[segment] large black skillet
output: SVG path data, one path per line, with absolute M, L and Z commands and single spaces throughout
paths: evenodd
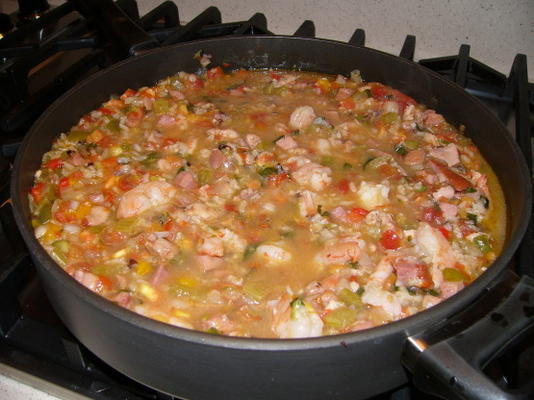
M 81 83 L 61 97 L 39 119 L 26 137 L 18 153 L 12 181 L 12 198 L 16 221 L 28 246 L 55 309 L 66 325 L 81 342 L 111 366 L 136 380 L 164 392 L 189 399 L 228 398 L 251 399 L 362 399 L 404 384 L 408 377 L 400 358 L 425 381 L 426 371 L 417 370 L 418 363 L 431 370 L 432 363 L 422 363 L 421 353 L 429 344 L 421 335 L 473 305 L 480 297 L 496 304 L 493 288 L 501 287 L 502 276 L 526 228 L 531 205 L 531 184 L 523 157 L 504 127 L 480 102 L 452 83 L 412 62 L 372 50 L 337 42 L 317 39 L 274 36 L 212 38 L 151 51 L 115 65 Z M 287 340 L 268 340 L 224 337 L 175 327 L 142 317 L 118 306 L 89 291 L 67 275 L 45 252 L 34 237 L 28 204 L 28 193 L 44 152 L 48 150 L 54 138 L 77 122 L 82 115 L 125 89 L 154 84 L 157 80 L 182 70 L 193 72 L 200 68 L 192 56 L 199 50 L 212 55 L 215 64 L 230 63 L 232 67 L 294 69 L 316 71 L 333 74 L 347 74 L 358 68 L 367 81 L 379 81 L 392 86 L 445 115 L 452 123 L 465 125 L 467 132 L 496 171 L 505 192 L 508 211 L 506 247 L 489 269 L 468 287 L 450 299 L 428 310 L 401 321 L 360 332 L 322 338 Z M 464 396 L 486 398 L 498 388 L 474 372 L 488 359 L 488 351 L 499 347 L 524 330 L 532 320 L 521 307 L 533 305 L 533 285 L 524 279 L 504 306 L 520 311 L 507 313 L 509 332 L 501 332 L 502 326 L 484 320 L 485 338 L 479 344 L 481 327 L 468 340 L 481 350 L 470 355 L 462 371 L 452 379 L 446 375 L 440 379 Z

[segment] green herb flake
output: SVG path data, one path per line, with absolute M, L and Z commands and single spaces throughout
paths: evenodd
M 394 148 L 395 153 L 396 153 L 402 156 L 406 155 L 408 152 L 404 144 L 400 143 L 401 144 L 397 144 Z
M 266 167 L 259 170 L 258 169 L 258 174 L 263 177 L 266 177 L 270 175 L 274 175 L 278 173 L 278 171 L 276 167 Z
M 371 162 L 377 158 L 378 157 L 371 157 L 365 161 L 362 166 L 362 168 L 364 171 L 369 164 Z
M 245 249 L 243 255 L 243 260 L 247 260 L 249 258 L 255 253 L 257 248 L 259 245 L 259 243 L 252 243 L 254 244 L 249 244 Z
M 329 212 L 325 211 L 322 209 L 322 205 L 318 205 L 317 208 L 317 213 L 322 216 L 324 217 L 329 216 Z
M 472 193 L 476 192 L 476 189 L 472 187 L 468 187 L 465 191 L 465 193 Z
M 349 169 L 353 168 L 352 164 L 351 164 L 347 162 L 346 161 L 343 165 L 343 169 L 345 170 L 349 170 Z
M 477 225 L 478 219 L 477 215 L 471 213 L 467 213 L 467 217 L 471 222 L 472 220 L 473 224 Z
M 445 268 L 443 271 L 443 277 L 446 281 L 455 282 L 460 282 L 465 280 L 465 275 L 460 271 L 454 268 Z
M 478 247 L 481 252 L 485 254 L 493 250 L 489 240 L 488 236 L 484 235 L 478 235 L 473 239 L 473 243 Z

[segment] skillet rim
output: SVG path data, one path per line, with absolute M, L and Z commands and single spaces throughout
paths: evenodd
M 516 250 L 527 228 L 532 207 L 532 186 L 525 160 L 518 146 L 502 123 L 480 100 L 468 93 L 464 89 L 434 72 L 412 61 L 377 50 L 333 40 L 316 38 L 306 38 L 282 35 L 271 35 L 251 36 L 229 36 L 185 42 L 150 50 L 140 55 L 126 59 L 99 71 L 78 83 L 53 102 L 33 125 L 25 136 L 17 155 L 14 165 L 11 183 L 11 195 L 15 220 L 33 258 L 37 260 L 36 266 L 40 272 L 43 268 L 67 290 L 93 307 L 137 328 L 156 334 L 161 334 L 170 338 L 194 343 L 239 350 L 288 351 L 338 347 L 341 342 L 350 345 L 371 341 L 380 341 L 382 337 L 394 334 L 409 335 L 419 331 L 432 320 L 448 319 L 464 305 L 470 304 L 503 273 Z M 509 147 L 518 162 L 521 174 L 520 178 L 526 185 L 524 200 L 525 207 L 520 211 L 519 220 L 516 230 L 511 233 L 501 253 L 486 271 L 471 284 L 452 297 L 426 310 L 400 320 L 361 331 L 312 338 L 284 339 L 249 338 L 215 335 L 199 331 L 182 328 L 154 320 L 121 307 L 86 288 L 71 277 L 51 258 L 36 239 L 30 223 L 24 216 L 24 209 L 29 210 L 26 197 L 23 193 L 20 176 L 22 167 L 31 147 L 31 142 L 38 134 L 39 129 L 51 114 L 62 108 L 66 99 L 84 87 L 101 78 L 110 72 L 161 52 L 172 52 L 175 48 L 192 47 L 201 47 L 204 43 L 221 42 L 230 42 L 243 39 L 255 42 L 285 40 L 326 43 L 338 46 L 357 47 L 390 60 L 406 64 L 450 87 L 462 97 L 462 101 L 470 101 L 482 115 L 493 120 L 498 130 L 502 132 Z

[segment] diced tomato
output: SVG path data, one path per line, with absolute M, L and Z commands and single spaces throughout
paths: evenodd
M 391 177 L 397 174 L 398 172 L 395 168 L 388 164 L 383 164 L 378 167 L 378 171 L 383 175 L 387 177 Z
M 96 110 L 99 111 L 103 114 L 106 115 L 111 115 L 115 113 L 113 110 L 106 107 L 101 107 Z
M 371 93 L 373 97 L 374 98 L 380 100 L 384 100 L 387 94 L 389 94 L 389 91 L 387 87 L 379 84 L 377 85 L 373 85 L 371 88 Z
M 384 232 L 383 233 L 380 242 L 386 249 L 396 249 L 400 246 L 401 242 L 400 236 L 394 231 L 392 230 L 388 230 Z
M 476 228 L 475 230 L 474 227 L 468 220 L 464 219 L 460 219 L 458 222 L 458 226 L 463 236 L 466 237 L 475 232 L 476 232 Z
M 340 101 L 340 106 L 345 108 L 346 109 L 351 110 L 355 108 L 355 103 L 352 97 L 349 97 Z
M 443 226 L 439 226 L 438 229 L 443 235 L 447 240 L 450 240 L 452 236 L 452 232 Z
M 165 231 L 175 231 L 178 229 L 178 225 L 173 219 L 169 219 L 164 225 L 164 227 L 163 227 Z
M 115 167 L 118 163 L 118 158 L 116 157 L 109 157 L 102 160 L 102 164 L 104 167 L 111 168 Z
M 36 184 L 29 190 L 36 204 L 40 203 L 44 196 L 46 185 L 45 187 L 45 183 L 41 182 Z
M 59 188 L 62 189 L 67 187 L 70 186 L 70 182 L 69 177 L 64 177 L 60 179 L 59 184 Z
M 118 183 L 119 188 L 123 191 L 128 191 L 132 189 L 137 186 L 139 182 L 139 178 L 137 176 L 129 174 L 125 174 L 120 177 Z
M 45 165 L 46 168 L 54 170 L 63 166 L 63 160 L 60 158 L 56 158 L 48 161 Z
M 155 98 L 156 96 L 155 90 L 151 88 L 147 88 L 140 91 L 139 94 L 142 97 L 151 98 Z
M 116 143 L 113 137 L 108 135 L 105 135 L 102 139 L 97 142 L 98 146 L 104 148 L 108 148 L 112 146 Z
M 224 207 L 226 211 L 233 212 L 237 212 L 237 209 L 235 205 L 236 204 L 226 203 Z
M 402 114 L 404 110 L 408 105 L 412 104 L 416 104 L 414 99 L 392 88 L 382 85 L 378 84 L 371 87 L 371 93 L 373 97 L 378 100 L 388 100 L 397 102 L 399 106 L 399 113 Z
M 105 290 L 109 290 L 112 289 L 113 285 L 113 282 L 107 277 L 103 275 L 97 275 L 102 285 Z
M 207 76 L 208 80 L 211 80 L 219 78 L 224 76 L 224 72 L 220 66 L 219 66 L 212 68 L 207 71 Z
M 163 147 L 166 147 L 175 144 L 177 141 L 177 139 L 168 137 L 166 138 L 164 138 L 162 143 Z
M 130 126 L 135 126 L 140 122 L 144 115 L 144 114 L 143 110 L 139 108 L 131 111 L 126 114 L 127 121 L 127 125 Z
M 436 161 L 432 160 L 428 162 L 433 168 L 441 173 L 453 187 L 457 191 L 463 191 L 472 186 L 470 182 L 466 179 L 449 168 L 443 164 Z
M 366 215 L 370 212 L 365 209 L 357 207 L 354 207 L 348 211 L 347 216 L 350 221 L 354 223 L 357 223 L 362 221 L 366 216 Z
M 267 185 L 271 187 L 276 187 L 278 186 L 289 177 L 287 173 L 281 173 L 277 174 L 273 174 L 268 176 L 267 179 Z
M 111 204 L 114 204 L 115 202 L 115 195 L 112 191 L 108 190 L 104 190 L 106 191 L 103 191 L 105 201 Z
M 201 78 L 195 75 L 192 75 L 191 79 L 185 79 L 185 80 L 184 84 L 188 87 L 196 89 L 199 89 L 203 87 L 205 85 L 204 84 Z
M 137 91 L 136 91 L 132 89 L 127 89 L 120 97 L 121 100 L 123 100 L 129 97 L 133 96 L 137 94 Z
M 213 128 L 214 126 L 213 122 L 209 120 L 205 119 L 204 119 L 197 122 L 196 121 L 196 126 L 206 128 Z
M 341 193 L 346 194 L 350 189 L 350 183 L 347 179 L 343 179 L 337 183 L 337 188 Z
M 268 116 L 268 113 L 264 112 L 259 112 L 257 113 L 250 114 L 250 117 L 253 122 L 255 127 L 259 129 L 263 129 L 267 128 L 267 124 L 264 119 Z
M 275 80 L 279 80 L 281 78 L 281 74 L 274 72 L 270 72 L 269 75 L 271 78 Z
M 127 236 L 123 233 L 118 231 L 106 230 L 105 230 L 101 233 L 100 237 L 103 243 L 107 245 L 121 245 L 127 240 Z

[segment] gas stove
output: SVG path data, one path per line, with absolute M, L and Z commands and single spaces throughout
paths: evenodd
M 84 396 L 95 399 L 174 399 L 169 396 L 135 382 L 105 364 L 85 348 L 63 325 L 48 302 L 27 250 L 13 220 L 9 198 L 10 167 L 26 131 L 44 110 L 64 92 L 86 77 L 121 60 L 141 53 L 149 48 L 200 39 L 230 35 L 259 35 L 270 34 L 265 16 L 258 12 L 245 21 L 223 22 L 217 7 L 209 7 L 185 25 L 180 24 L 179 11 L 174 3 L 167 1 L 140 17 L 135 0 L 119 0 L 114 4 L 107 0 L 82 1 L 74 0 L 53 8 L 43 1 L 19 1 L 20 9 L 11 15 L 0 14 L 0 162 L 0 312 L 0 373 L 16 378 L 66 399 Z M 526 56 L 518 54 L 512 62 L 509 77 L 470 57 L 470 45 L 461 45 L 458 54 L 419 61 L 421 65 L 447 77 L 484 102 L 502 120 L 519 144 L 532 171 L 531 143 L 533 135 L 534 86 L 528 82 Z M 515 257 L 514 268 L 518 274 L 534 276 L 533 230 L 532 223 Z M 375 399 L 430 399 L 410 384 L 381 395 Z M 399 57 L 414 60 L 416 37 L 408 35 L 398 53 Z M 314 22 L 307 20 L 295 29 L 294 36 L 315 37 Z M 365 46 L 365 31 L 357 28 L 348 42 L 355 46 Z M 502 382 L 514 380 L 498 365 L 493 364 L 491 369 Z M 116 24 L 101 24 L 103 12 L 115 20 Z M 136 27 L 121 25 L 124 17 L 136 22 Z

